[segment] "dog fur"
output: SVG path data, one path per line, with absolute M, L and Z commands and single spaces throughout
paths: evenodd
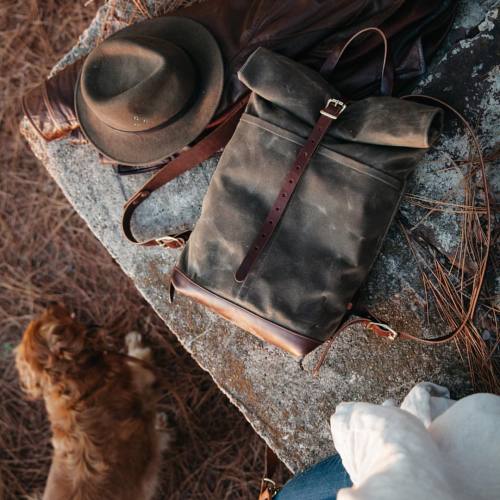
M 150 363 L 151 351 L 141 346 L 141 336 L 134 331 L 126 336 L 127 355 L 104 350 L 99 335 L 89 331 L 62 307 L 57 306 L 49 309 L 30 323 L 16 352 L 16 364 L 23 388 L 30 397 L 44 399 L 52 430 L 53 458 L 43 498 L 45 500 L 148 500 L 153 497 L 157 483 L 161 454 L 168 441 L 166 430 L 158 428 L 156 410 L 158 395 L 158 382 Z

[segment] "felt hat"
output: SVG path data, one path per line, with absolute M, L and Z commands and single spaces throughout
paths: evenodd
M 121 30 L 110 37 L 91 52 L 84 63 L 75 91 L 75 109 L 82 131 L 91 143 L 105 156 L 121 164 L 136 166 L 157 163 L 195 140 L 210 122 L 218 105 L 223 86 L 223 60 L 217 42 L 207 29 L 195 21 L 179 17 L 165 17 L 137 23 Z

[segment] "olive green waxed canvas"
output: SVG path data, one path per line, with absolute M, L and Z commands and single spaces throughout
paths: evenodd
M 441 113 L 439 109 L 391 97 L 373 97 L 351 103 L 333 124 L 306 169 L 274 234 L 243 282 L 236 282 L 235 273 L 260 229 L 301 146 L 305 142 L 328 98 L 341 98 L 319 74 L 285 57 L 261 48 L 253 53 L 239 72 L 239 78 L 252 92 L 248 105 L 232 138 L 224 150 L 204 200 L 201 216 L 180 258 L 172 280 L 176 289 L 202 302 L 246 329 L 296 355 L 303 355 L 330 336 L 340 325 L 352 298 L 366 278 L 397 210 L 409 175 L 418 161 L 440 134 Z M 316 342 L 297 348 L 288 345 L 290 335 L 301 341 L 309 339 Z M 287 334 L 277 343 L 275 337 L 266 334 L 276 326 Z M 184 278 L 184 286 L 175 276 Z

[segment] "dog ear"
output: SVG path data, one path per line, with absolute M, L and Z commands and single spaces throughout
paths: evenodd
M 47 368 L 49 368 L 61 361 L 73 361 L 80 355 L 85 346 L 85 328 L 68 311 L 60 306 L 54 306 L 47 310 L 42 319 L 40 329 L 40 336 L 45 343 L 51 355 Z
M 73 316 L 60 306 L 49 307 L 41 316 L 31 322 L 24 333 L 21 343 L 16 352 L 16 364 L 23 388 L 32 398 L 40 398 L 43 394 L 43 388 L 49 383 L 57 380 L 72 367 L 76 358 L 84 350 L 85 331 L 83 325 L 76 321 Z
M 32 399 L 37 399 L 43 396 L 43 389 L 50 380 L 46 369 L 52 364 L 51 354 L 45 338 L 42 334 L 42 330 L 49 322 L 50 316 L 49 311 L 45 311 L 42 315 L 32 320 L 24 331 L 20 345 L 15 349 L 16 357 L 16 367 L 19 375 L 22 388 Z
M 14 351 L 15 355 L 16 368 L 18 372 L 21 387 L 25 393 L 29 396 L 30 399 L 40 399 L 43 395 L 43 387 L 47 379 L 47 376 L 30 363 L 26 356 L 23 345 L 19 345 Z
M 48 347 L 52 357 L 49 367 L 51 367 L 60 360 L 72 361 L 76 359 L 82 351 L 84 347 L 84 342 L 81 334 L 73 329 L 65 327 L 66 328 L 54 328 L 50 333 L 48 337 Z

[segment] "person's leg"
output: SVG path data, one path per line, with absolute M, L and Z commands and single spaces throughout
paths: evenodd
M 339 455 L 335 454 L 310 468 L 298 474 L 288 481 L 276 496 L 274 500 L 335 500 L 339 489 L 352 486 L 349 476 L 343 466 Z

